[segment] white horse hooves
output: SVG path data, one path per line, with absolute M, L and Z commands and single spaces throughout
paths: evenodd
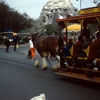
M 39 64 L 36 64 L 33 66 L 38 67 L 39 67 Z
M 39 67 L 39 62 L 37 60 L 34 65 L 35 67 Z
M 45 70 L 49 67 L 42 67 L 42 70 Z
M 59 68 L 55 66 L 55 67 L 52 68 L 53 71 L 58 71 Z

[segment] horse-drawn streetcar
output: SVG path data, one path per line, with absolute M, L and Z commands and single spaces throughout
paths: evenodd
M 65 56 L 61 55 L 60 66 L 60 68 L 55 73 L 59 75 L 62 75 L 70 77 L 79 79 L 86 80 L 94 82 L 100 83 L 100 7 L 98 8 L 94 8 L 84 9 L 80 11 L 80 15 L 78 16 L 70 17 L 62 19 L 58 19 L 56 20 L 61 30 L 62 29 L 66 28 L 66 45 L 64 53 L 65 53 Z M 76 37 L 79 37 L 79 41 L 75 43 L 73 43 L 69 50 L 69 51 L 67 51 L 68 43 L 68 32 L 67 28 L 70 24 L 74 24 L 72 23 L 77 23 L 81 25 L 81 29 L 80 34 Z M 93 32 L 91 31 L 94 26 L 97 28 L 98 28 L 98 32 L 95 33 L 97 34 L 93 34 Z M 86 28 L 90 26 L 93 26 L 90 28 Z M 70 54 L 71 55 L 66 54 L 69 52 Z M 68 63 L 66 66 L 66 62 Z

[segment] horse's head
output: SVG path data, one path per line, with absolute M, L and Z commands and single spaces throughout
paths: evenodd
M 34 33 L 32 34 L 32 38 L 33 44 L 40 33 Z

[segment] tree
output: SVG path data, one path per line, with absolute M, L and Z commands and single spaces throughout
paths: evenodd
M 23 29 L 28 29 L 33 27 L 34 20 L 31 18 L 25 13 L 23 15 L 21 14 L 17 11 L 16 11 L 8 6 L 3 0 L 1 3 L 0 1 L 0 31 L 7 29 L 10 29 L 14 31 L 15 32 L 17 32 Z
M 49 25 L 45 25 L 43 28 L 44 31 L 46 28 L 46 34 L 58 33 L 59 31 L 59 29 L 58 24 L 47 24 Z

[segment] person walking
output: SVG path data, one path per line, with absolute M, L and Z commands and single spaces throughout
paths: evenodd
M 32 56 L 32 59 L 36 58 L 35 57 L 35 48 L 31 38 L 29 40 L 29 44 Z
M 18 40 L 16 35 L 14 35 L 13 39 L 14 47 L 14 51 L 16 51 L 16 45 L 18 44 Z
M 10 51 L 9 50 L 10 42 L 8 37 L 6 37 L 5 40 L 6 52 Z

